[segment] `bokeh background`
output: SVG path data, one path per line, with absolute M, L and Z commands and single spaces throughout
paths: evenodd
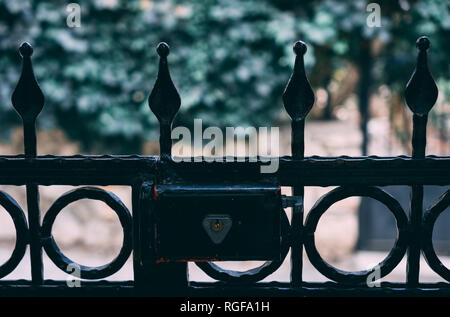
M 403 100 L 403 90 L 414 68 L 417 54 L 415 42 L 420 35 L 428 35 L 431 41 L 429 64 L 440 91 L 438 101 L 429 116 L 427 154 L 450 155 L 450 69 L 448 58 L 450 47 L 450 6 L 447 0 L 414 1 L 410 0 L 377 1 L 381 8 L 381 27 L 367 27 L 367 1 L 318 0 L 314 1 L 267 0 L 127 0 L 75 1 L 81 7 L 81 27 L 69 28 L 66 22 L 68 1 L 50 0 L 30 1 L 0 0 L 0 154 L 18 154 L 23 152 L 21 123 L 10 102 L 11 95 L 19 77 L 21 60 L 17 49 L 24 40 L 34 45 L 33 63 L 36 76 L 46 97 L 46 104 L 38 120 L 38 153 L 64 155 L 81 154 L 158 154 L 158 123 L 148 107 L 147 99 L 156 77 L 158 61 L 155 49 L 158 42 L 165 41 L 172 47 L 169 60 L 172 77 L 182 99 L 182 106 L 173 124 L 191 127 L 194 118 L 201 118 L 205 126 L 279 126 L 281 130 L 280 155 L 290 155 L 289 119 L 282 106 L 281 95 L 293 68 L 292 44 L 300 39 L 309 44 L 305 60 L 308 76 L 316 94 L 316 103 L 308 118 L 306 129 L 306 155 L 408 155 L 411 151 L 411 115 Z M 383 207 L 372 204 L 370 208 L 358 198 L 350 198 L 334 205 L 320 222 L 317 237 L 319 251 L 331 263 L 342 269 L 357 270 L 373 266 L 386 255 L 395 237 L 390 216 Z M 70 205 L 57 219 L 54 229 L 55 238 L 63 251 L 74 260 L 86 265 L 104 264 L 116 256 L 123 236 L 115 214 L 103 204 L 84 200 Z M 9 257 L 15 240 L 13 225 L 5 211 L 0 208 L 0 263 Z M 41 187 L 41 208 L 43 214 L 57 197 L 71 188 L 62 186 Z M 306 188 L 306 211 L 330 188 Z M 26 211 L 24 187 L 0 186 L 17 200 Z M 119 196 L 131 211 L 130 189 L 122 187 L 106 187 Z M 29 278 L 29 259 L 25 258 L 17 270 L 6 278 Z M 46 278 L 62 278 L 66 276 L 45 258 Z M 305 256 L 305 280 L 321 280 L 325 279 L 309 265 Z M 285 265 L 269 279 L 288 280 L 289 262 Z M 113 279 L 132 279 L 132 268 L 130 262 Z M 450 236 L 441 235 L 441 255 L 445 263 Z M 405 280 L 404 263 L 386 279 Z M 408 188 L 394 190 L 407 211 Z M 431 188 L 428 201 L 434 201 L 446 188 Z M 423 280 L 439 280 L 423 263 Z M 208 279 L 194 266 L 190 266 L 192 279 Z M 225 264 L 240 269 L 247 269 L 257 262 Z M 441 220 L 442 233 L 450 222 L 449 218 Z M 361 219 L 371 219 L 368 226 L 363 227 Z M 374 210 L 386 219 L 378 222 Z M 371 233 L 375 229 L 383 232 L 378 236 Z

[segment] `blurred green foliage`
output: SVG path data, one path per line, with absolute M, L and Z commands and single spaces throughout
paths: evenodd
M 369 28 L 366 24 L 366 0 L 344 1 L 333 0 L 311 1 L 269 0 L 194 0 L 188 1 L 166 0 L 76 0 L 81 8 L 81 28 L 69 28 L 66 24 L 68 1 L 52 0 L 31 1 L 0 0 L 0 114 L 3 134 L 20 122 L 9 101 L 20 72 L 20 59 L 17 49 L 22 41 L 28 41 L 34 46 L 35 52 L 33 57 L 36 76 L 46 97 L 46 105 L 38 121 L 41 129 L 60 127 L 73 139 L 81 141 L 86 151 L 103 146 L 110 152 L 140 152 L 142 143 L 158 136 L 157 121 L 147 106 L 147 98 L 157 74 L 157 56 L 155 50 L 157 43 L 164 40 L 172 47 L 169 60 L 172 77 L 182 97 L 182 105 L 175 124 L 189 125 L 195 117 L 203 119 L 205 126 L 248 125 L 267 126 L 286 117 L 281 104 L 281 94 L 292 70 L 293 61 L 292 44 L 300 38 L 309 44 L 306 60 L 314 87 L 326 85 L 335 71 L 358 58 L 360 41 L 380 42 L 383 48 L 377 55 L 373 74 L 377 84 L 387 83 L 400 93 L 414 68 L 416 52 L 413 45 L 416 38 L 425 34 L 432 39 L 432 70 L 441 85 L 448 87 L 450 70 L 448 61 L 450 21 L 448 0 L 416 1 L 381 1 L 382 28 Z

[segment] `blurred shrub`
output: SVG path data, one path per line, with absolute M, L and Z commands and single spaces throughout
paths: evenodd
M 269 125 L 280 119 L 286 118 L 281 106 L 281 94 L 292 69 L 293 60 L 292 43 L 301 38 L 310 44 L 305 64 L 310 68 L 312 82 L 316 87 L 327 85 L 335 72 L 358 56 L 359 43 L 362 39 L 379 43 L 387 49 L 379 52 L 374 77 L 387 82 L 394 88 L 404 86 L 414 64 L 415 51 L 411 45 L 422 32 L 432 37 L 433 53 L 433 71 L 438 78 L 450 74 L 447 57 L 449 24 L 448 2 L 444 0 L 422 1 L 381 1 L 383 28 L 366 28 L 366 1 L 361 0 L 348 2 L 333 0 L 314 1 L 236 0 L 115 0 L 75 1 L 81 6 L 81 28 L 69 28 L 66 24 L 68 1 L 54 0 L 0 0 L 0 115 L 2 119 L 1 134 L 20 122 L 9 101 L 20 72 L 20 59 L 17 49 L 21 42 L 28 41 L 35 46 L 34 65 L 36 74 L 46 97 L 46 106 L 39 119 L 40 129 L 62 128 L 70 138 L 81 142 L 85 149 L 112 152 L 140 152 L 142 143 L 158 136 L 157 122 L 147 106 L 147 98 L 156 77 L 158 61 L 155 48 L 159 41 L 167 41 L 172 49 L 169 58 L 172 77 L 182 96 L 182 106 L 175 123 L 189 125 L 194 118 L 202 118 L 205 125 Z

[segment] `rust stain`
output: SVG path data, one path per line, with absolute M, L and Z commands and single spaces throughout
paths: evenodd
M 170 259 L 167 259 L 162 257 L 160 258 L 155 260 L 155 261 L 157 264 L 160 263 L 166 263 L 170 262 Z

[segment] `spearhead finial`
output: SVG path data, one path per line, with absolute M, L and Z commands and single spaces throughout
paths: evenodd
M 170 52 L 169 47 L 167 43 L 161 42 L 157 48 L 157 52 L 160 57 L 159 69 L 157 78 L 154 86 L 148 100 L 150 108 L 160 122 L 172 123 L 173 120 L 181 105 L 181 100 L 176 88 L 172 81 L 168 67 L 167 57 Z
M 20 46 L 19 51 L 23 60 L 21 76 L 11 98 L 14 107 L 21 117 L 24 122 L 32 122 L 34 123 L 37 117 L 43 108 L 45 100 L 42 92 L 36 80 L 33 70 L 31 59 L 33 52 L 32 46 L 29 43 L 25 42 Z
M 171 135 L 171 128 L 172 122 L 178 111 L 181 104 L 181 100 L 176 88 L 172 81 L 168 67 L 167 57 L 170 52 L 169 45 L 163 42 L 158 44 L 157 51 L 158 55 L 160 56 L 159 69 L 156 81 L 148 100 L 150 108 L 157 118 L 160 124 L 160 149 L 161 157 L 165 159 L 171 157 L 171 148 L 172 144 Z
M 286 110 L 293 121 L 303 120 L 312 108 L 315 100 L 314 94 L 306 75 L 304 64 L 304 55 L 307 51 L 307 47 L 305 43 L 301 41 L 297 41 L 294 45 L 293 49 L 296 55 L 294 70 L 290 78 L 283 94 L 283 101 Z
M 438 93 L 438 89 L 428 67 L 427 56 L 427 51 L 430 46 L 430 41 L 426 36 L 422 36 L 417 40 L 416 45 L 419 51 L 416 68 L 406 87 L 405 94 L 405 99 L 408 106 L 414 114 L 421 116 L 427 115 L 434 105 L 437 99 Z

